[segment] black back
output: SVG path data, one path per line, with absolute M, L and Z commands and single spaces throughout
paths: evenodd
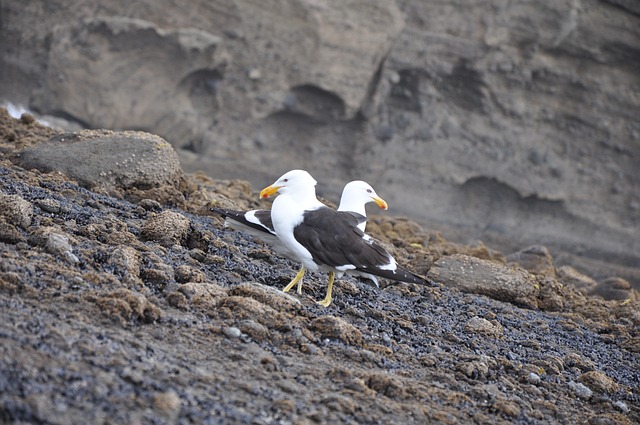
M 398 265 L 395 270 L 388 270 L 380 268 L 392 262 L 392 257 L 381 245 L 371 238 L 368 240 L 364 239 L 365 234 L 357 226 L 362 218 L 367 219 L 358 213 L 337 211 L 327 207 L 305 212 L 303 222 L 294 228 L 294 238 L 311 253 L 315 263 L 336 268 L 341 266 L 354 265 L 356 270 L 392 280 L 414 283 L 427 284 L 428 282 L 404 268 Z

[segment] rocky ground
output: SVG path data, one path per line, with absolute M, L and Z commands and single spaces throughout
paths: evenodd
M 185 174 L 175 166 L 175 152 L 163 140 L 145 133 L 90 131 L 62 135 L 37 123 L 28 114 L 17 120 L 0 111 L 0 422 L 50 424 L 89 423 L 223 423 L 227 424 L 348 423 L 384 424 L 409 423 L 546 423 L 632 424 L 640 421 L 640 296 L 620 277 L 597 281 L 567 266 L 556 268 L 547 250 L 539 245 L 506 255 L 478 243 L 470 247 L 455 244 L 392 213 L 372 217 L 368 228 L 404 265 L 438 284 L 435 288 L 384 282 L 379 289 L 352 278 L 342 278 L 336 285 L 333 305 L 324 309 L 313 302 L 325 296 L 325 275 L 311 275 L 306 279 L 303 294 L 286 295 L 279 290 L 294 276 L 297 265 L 274 256 L 266 245 L 228 228 L 207 210 L 210 204 L 233 208 L 264 206 L 253 187 L 243 181 L 215 181 L 200 174 Z M 118 150 L 103 149 L 118 140 Z M 66 151 L 66 161 L 55 155 Z

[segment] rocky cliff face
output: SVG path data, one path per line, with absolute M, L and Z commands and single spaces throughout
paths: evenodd
M 369 181 L 391 205 L 392 210 L 460 239 L 480 238 L 507 250 L 533 243 L 548 244 L 559 261 L 572 264 L 598 277 L 616 274 L 640 283 L 640 166 L 640 6 L 631 1 L 563 0 L 531 3 L 492 1 L 462 6 L 452 1 L 352 1 L 337 6 L 327 1 L 192 1 L 186 6 L 170 0 L 130 2 L 109 0 L 93 6 L 81 1 L 4 2 L 2 6 L 2 47 L 0 91 L 7 100 L 24 103 L 40 113 L 63 116 L 87 127 L 146 130 L 163 136 L 180 151 L 182 166 L 189 171 L 201 169 L 215 178 L 245 178 L 260 187 L 290 168 L 310 169 L 327 197 L 336 197 L 345 182 L 356 177 Z

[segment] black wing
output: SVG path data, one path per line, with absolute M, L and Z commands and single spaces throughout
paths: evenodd
M 259 210 L 243 211 L 227 210 L 213 207 L 210 210 L 222 215 L 226 218 L 248 227 L 259 231 L 260 232 L 276 235 L 271 218 L 271 212 L 268 210 Z
M 336 268 L 351 265 L 358 271 L 393 280 L 413 283 L 428 284 L 427 281 L 398 265 L 390 254 L 377 242 L 363 233 L 357 226 L 360 222 L 362 215 L 351 212 L 336 211 L 329 208 L 322 208 L 305 212 L 303 221 L 294 228 L 294 236 L 311 254 L 314 262 Z

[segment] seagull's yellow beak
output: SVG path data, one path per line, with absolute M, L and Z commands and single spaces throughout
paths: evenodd
M 272 195 L 278 192 L 278 190 L 283 186 L 279 186 L 271 185 L 262 190 L 260 193 L 260 197 L 261 199 L 270 197 Z
M 372 199 L 381 209 L 386 210 L 388 209 L 388 205 L 386 201 L 379 197 L 373 197 Z

